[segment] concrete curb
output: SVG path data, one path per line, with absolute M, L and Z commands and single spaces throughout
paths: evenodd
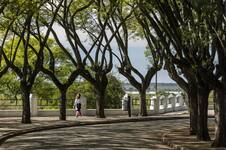
M 37 127 L 30 128 L 9 132 L 0 136 L 0 145 L 1 145 L 6 141 L 11 138 L 17 136 L 33 132 L 43 131 L 46 130 L 62 128 L 80 126 L 94 125 L 103 124 L 111 124 L 115 123 L 132 122 L 137 122 L 148 121 L 165 120 L 185 119 L 187 119 L 189 118 L 189 116 L 152 116 L 148 116 L 150 117 L 134 118 L 114 119 L 105 120 L 89 121 L 82 122 L 82 121 L 68 122 L 55 125 L 49 125 Z

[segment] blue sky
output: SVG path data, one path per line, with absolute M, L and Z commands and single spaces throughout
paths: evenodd
M 146 58 L 145 57 L 144 53 L 145 49 L 145 45 L 134 45 L 133 47 L 129 47 L 129 53 L 132 63 L 142 74 L 146 74 L 147 70 L 147 67 L 149 63 L 148 62 Z M 159 83 L 175 83 L 168 75 L 167 71 L 166 71 L 162 69 L 162 70 L 158 72 L 157 77 Z M 155 77 L 154 77 L 151 82 L 155 82 Z M 125 81 L 126 81 L 126 79 L 122 77 L 122 80 Z

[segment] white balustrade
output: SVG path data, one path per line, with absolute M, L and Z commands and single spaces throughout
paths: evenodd
M 147 113 L 154 115 L 161 113 L 167 113 L 165 112 L 175 111 L 186 110 L 185 102 L 184 97 L 180 94 L 179 94 L 175 96 L 170 94 L 170 95 L 166 97 L 163 95 L 159 97 L 151 97 L 150 102 L 150 109 Z M 59 109 L 55 110 L 39 110 L 38 108 L 37 101 L 37 97 L 34 96 L 36 95 L 32 95 L 31 94 L 30 99 L 31 116 L 58 116 L 59 114 Z M 87 101 L 85 97 L 81 97 L 82 107 L 82 114 L 84 115 L 91 116 L 95 116 L 95 109 L 87 109 Z M 21 116 L 22 113 L 21 110 L 0 110 L 0 116 Z M 127 115 L 127 112 L 120 109 L 105 109 L 106 116 L 111 115 Z M 137 109 L 133 108 L 132 111 L 132 115 L 139 115 L 139 106 Z M 74 115 L 74 108 L 73 110 L 72 108 L 67 110 L 67 115 Z
M 86 115 L 87 104 L 87 100 L 86 97 L 81 96 L 81 111 L 82 115 Z
M 168 97 L 168 101 L 167 99 L 168 104 L 167 109 L 168 107 L 168 111 L 174 111 L 175 109 L 175 96 L 172 94 L 171 93 Z
M 30 102 L 30 108 L 31 116 L 37 116 L 38 114 L 38 109 L 37 98 L 34 94 L 30 94 L 29 98 Z
M 165 111 L 167 107 L 167 98 L 163 95 L 159 97 L 160 106 L 159 111 L 161 113 L 165 112 Z
M 156 114 L 159 112 L 159 99 L 156 98 L 156 96 L 152 96 L 154 97 L 151 97 L 150 102 L 151 100 L 150 105 L 150 110 Z

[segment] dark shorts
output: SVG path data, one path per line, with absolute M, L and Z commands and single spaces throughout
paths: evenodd
M 76 107 L 78 108 L 75 110 L 80 111 L 81 109 L 81 103 L 78 103 Z

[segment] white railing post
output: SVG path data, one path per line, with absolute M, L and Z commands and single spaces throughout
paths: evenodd
M 127 111 L 128 110 L 127 106 L 128 98 L 128 94 L 125 94 L 122 99 L 121 101 L 122 103 L 122 109 L 123 111 Z
M 165 96 L 163 95 L 159 97 L 159 101 L 160 105 L 159 103 L 160 107 L 159 105 L 159 111 L 160 113 L 165 112 L 165 111 L 167 107 L 167 100 Z
M 175 109 L 175 96 L 172 94 L 171 93 L 168 97 L 168 103 L 169 101 L 168 106 L 169 109 L 170 107 L 170 111 L 174 111 Z
M 81 96 L 81 111 L 82 115 L 86 115 L 87 105 L 87 101 L 86 97 Z
M 30 102 L 30 108 L 31 116 L 37 116 L 38 114 L 38 108 L 37 99 L 35 95 L 34 94 L 30 94 L 30 98 L 29 96 Z
M 176 104 L 175 110 L 181 110 L 185 109 L 185 107 L 184 103 L 185 105 L 184 101 L 185 103 L 183 96 L 180 94 L 179 93 L 176 97 L 176 102 L 175 106 Z
M 180 107 L 183 107 L 184 105 L 184 100 L 182 96 L 180 96 L 179 99 Z
M 154 114 L 158 114 L 159 112 L 159 99 L 156 98 L 156 96 L 154 96 L 150 98 L 150 109 L 153 113 L 154 111 Z
M 154 109 L 154 103 L 156 102 L 154 102 L 156 98 L 156 96 L 155 98 L 154 96 L 150 98 L 150 107 L 149 107 L 151 111 L 154 111 L 155 107 Z
M 176 109 L 178 107 L 180 107 L 180 100 L 181 94 L 177 94 L 175 100 L 176 100 L 175 105 Z
M 154 100 L 154 111 L 157 115 L 159 112 L 159 105 L 160 107 L 159 103 L 159 99 L 157 98 L 156 98 Z

